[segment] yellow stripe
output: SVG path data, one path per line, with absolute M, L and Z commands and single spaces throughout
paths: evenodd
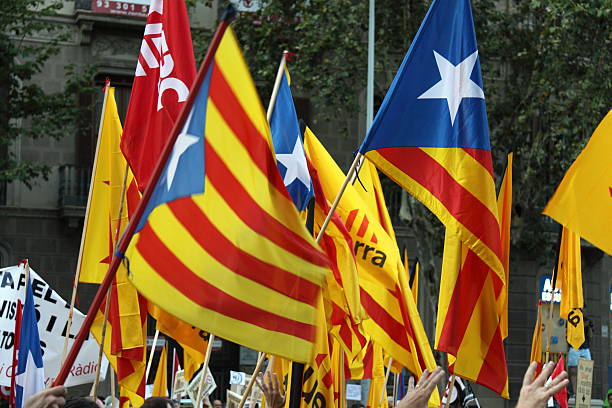
M 215 57 L 215 61 L 217 65 L 232 89 L 234 94 L 253 123 L 272 150 L 271 136 L 270 130 L 262 104 L 247 66 L 232 28 L 228 27 L 217 51 Z
M 298 233 L 315 247 L 320 250 L 309 235 L 294 206 L 290 199 L 271 186 L 268 179 L 253 162 L 248 151 L 228 126 L 212 101 L 208 102 L 206 136 L 208 142 L 215 150 L 234 176 L 253 199 L 268 213 L 290 229 Z M 206 190 L 210 186 L 207 181 Z
M 164 244 L 181 262 L 197 276 L 231 296 L 275 314 L 281 315 L 294 320 L 310 324 L 315 324 L 313 315 L 315 309 L 244 277 L 225 267 L 199 246 L 165 204 L 156 208 L 149 217 L 149 225 Z M 277 256 L 276 263 L 285 258 L 278 256 L 279 250 L 272 245 L 264 246 L 264 240 L 259 240 L 259 252 L 274 262 Z M 235 216 L 227 215 L 226 224 L 222 231 L 230 237 L 236 237 L 236 231 L 245 231 L 245 227 L 240 226 L 236 227 L 239 223 L 235 222 Z M 303 265 L 290 264 L 293 267 L 306 269 Z M 226 213 L 219 209 L 215 209 L 221 215 Z M 207 193 L 212 191 L 210 183 Z M 241 248 L 247 252 L 250 248 Z M 241 241 L 238 237 L 238 246 Z M 246 243 L 250 242 L 247 237 Z M 233 255 L 227 254 L 228 258 Z
M 269 240 L 265 236 L 259 235 L 252 231 L 249 226 L 242 221 L 220 195 L 218 191 L 212 183 L 207 183 L 206 194 L 194 196 L 193 200 L 218 230 L 222 232 L 226 237 L 244 251 L 263 261 L 276 266 L 292 274 L 308 280 L 320 286 L 323 282 L 327 273 L 327 268 L 319 267 L 295 255 Z M 257 239 L 247 238 L 244 234 L 252 234 Z
M 281 333 L 274 332 L 249 323 L 231 318 L 227 316 L 199 306 L 184 295 L 157 274 L 153 269 L 132 246 L 129 251 L 128 255 L 133 273 L 129 276 L 133 283 L 144 296 L 150 299 L 154 299 L 158 305 L 169 313 L 178 317 L 188 323 L 228 340 L 265 352 L 270 353 L 302 362 L 310 361 L 313 344 L 300 338 Z M 165 296 L 158 296 L 161 292 Z
M 485 205 L 494 216 L 498 220 L 498 209 L 494 181 L 486 168 L 472 156 L 462 149 L 432 148 L 422 148 L 420 149 L 441 165 L 457 183 L 470 192 L 481 202 Z
M 425 188 L 410 177 L 396 168 L 383 157 L 375 151 L 370 151 L 366 155 L 377 167 L 413 195 L 433 212 L 441 221 L 446 227 L 457 232 L 460 236 L 461 240 L 473 251 L 498 275 L 501 280 L 505 282 L 505 272 L 502 262 L 494 251 L 490 248 L 482 243 L 473 233 L 457 220 L 439 200 Z

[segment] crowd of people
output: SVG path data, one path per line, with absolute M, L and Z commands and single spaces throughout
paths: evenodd
M 554 368 L 554 363 L 550 362 L 544 365 L 540 374 L 536 375 L 537 363 L 532 363 L 526 371 L 516 408 L 544 408 L 550 398 L 567 386 L 569 382 L 566 371 L 549 381 Z M 67 398 L 67 389 L 63 386 L 48 388 L 32 396 L 26 401 L 24 408 L 103 408 L 103 404 L 99 400 L 88 397 Z M 398 408 L 427 408 L 430 395 L 443 379 L 446 373 L 439 366 L 431 372 L 426 370 L 415 384 L 414 376 L 410 378 L 406 395 L 398 404 Z M 275 374 L 266 373 L 257 377 L 257 382 L 263 393 L 268 408 L 282 408 L 285 404 L 286 394 L 281 383 Z M 150 397 L 145 400 L 142 408 L 176 408 L 175 403 L 171 399 L 160 397 Z M 204 408 L 223 408 L 222 402 L 216 399 L 212 404 L 206 399 Z

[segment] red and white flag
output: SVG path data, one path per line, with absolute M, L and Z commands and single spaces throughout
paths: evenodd
M 187 96 L 196 74 L 195 62 L 189 23 L 185 4 L 183 0 L 152 0 L 141 46 L 121 143 L 121 149 L 136 179 L 140 192 L 144 191 L 168 136 Z

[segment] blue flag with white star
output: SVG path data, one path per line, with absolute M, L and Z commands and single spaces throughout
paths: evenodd
M 270 123 L 273 143 L 276 155 L 277 164 L 285 185 L 296 207 L 301 211 L 305 209 L 309 201 L 313 196 L 313 187 L 307 167 L 306 159 L 297 116 L 287 76 L 285 71 L 282 78 Z
M 448 147 L 473 148 L 490 150 L 485 103 L 476 39 L 469 0 L 436 0 L 431 6 L 405 57 L 360 149 L 362 153 L 381 148 L 402 146 L 409 147 Z
M 32 395 L 45 389 L 43 362 L 33 296 L 31 282 L 28 282 L 25 301 L 23 308 L 18 355 L 18 363 L 16 377 L 16 390 L 15 394 L 16 402 L 16 408 L 22 408 L 25 401 Z

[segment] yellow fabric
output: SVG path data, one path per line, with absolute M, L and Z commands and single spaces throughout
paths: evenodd
M 341 199 L 336 211 L 347 227 L 354 244 L 354 251 L 358 269 L 361 292 L 360 297 L 365 310 L 374 308 L 378 311 L 384 310 L 386 317 L 369 315 L 370 319 L 362 321 L 363 329 L 396 360 L 412 372 L 420 375 L 425 368 L 434 369 L 436 364 L 410 289 L 397 244 L 379 222 L 378 214 L 372 214 L 360 196 L 352 185 L 348 185 Z M 318 174 L 326 197 L 336 197 L 345 176 L 312 132 L 307 128 L 305 132 L 305 150 Z M 391 334 L 389 327 L 402 327 L 401 335 L 407 346 L 402 346 L 395 333 Z M 421 367 L 421 360 L 425 362 L 425 367 Z M 384 325 L 385 321 L 393 324 Z
M 447 228 L 445 238 L 436 327 L 436 339 L 435 348 L 446 352 L 455 358 L 448 360 L 453 362 L 453 373 L 461 377 L 491 387 L 486 383 L 491 380 L 491 371 L 485 378 L 481 374 L 481 370 L 488 364 L 495 372 L 497 381 L 502 378 L 505 382 L 505 386 L 497 391 L 503 398 L 508 398 L 508 381 L 504 355 L 489 355 L 489 350 L 495 340 L 495 334 L 499 324 L 499 318 L 497 302 L 494 286 L 494 277 L 487 265 L 474 255 L 472 265 L 465 264 L 470 250 L 462 243 L 458 235 Z M 456 297 L 457 283 L 460 273 L 473 270 L 470 268 L 480 268 L 472 272 L 477 276 L 486 276 L 483 283 L 474 282 L 475 285 L 480 285 L 481 289 L 473 307 L 468 310 L 453 309 L 456 313 L 469 314 L 469 319 L 464 332 L 459 332 L 460 328 L 455 328 L 452 320 L 458 317 L 448 314 Z M 442 343 L 446 335 L 452 338 L 447 339 L 448 343 Z M 450 347 L 456 347 L 456 351 L 450 352 Z M 451 334 L 444 333 L 448 326 Z M 486 361 L 492 357 L 497 361 Z M 461 341 L 456 339 L 463 334 Z
M 353 185 L 367 206 L 371 214 L 378 214 L 377 218 L 381 225 L 392 239 L 395 242 L 396 238 L 392 223 L 387 208 L 382 187 L 376 166 L 371 162 L 364 158 L 359 170 L 359 180 L 354 182 Z
M 152 396 L 165 397 L 169 396 L 168 390 L 167 371 L 167 346 L 164 346 L 159 361 L 153 385 Z
M 309 361 L 314 351 L 316 313 L 315 298 L 329 270 L 323 253 L 309 234 L 286 191 L 269 183 L 273 178 L 278 179 L 269 126 L 260 100 L 232 29 L 227 28 L 214 57 L 214 66 L 210 79 L 205 122 L 206 173 L 204 192 L 156 206 L 149 215 L 144 226 L 132 240 L 125 254 L 130 260 L 131 273 L 130 279 L 142 294 L 169 313 L 188 323 L 226 339 L 265 352 L 272 352 L 295 361 Z M 247 271 L 240 270 L 240 264 L 228 262 L 237 258 L 251 260 L 268 273 L 276 275 L 269 280 L 280 284 L 291 275 L 314 284 L 304 300 L 292 298 L 247 276 Z M 290 231 L 302 246 L 291 251 L 284 244 L 261 233 L 258 225 L 264 212 L 279 225 Z M 238 189 L 253 206 L 240 206 L 232 201 Z M 215 242 L 207 241 L 201 232 L 202 228 L 223 235 Z M 191 282 L 216 292 L 218 296 L 192 290 Z M 202 223 L 189 225 L 178 217 L 198 218 Z M 177 267 L 179 275 L 170 276 L 167 266 L 169 262 Z M 254 310 L 270 313 L 265 324 L 258 319 L 262 316 Z M 229 113 L 226 106 L 234 101 L 241 107 Z M 153 244 L 168 256 L 152 253 Z M 218 241 L 228 251 L 212 248 Z M 181 282 L 173 281 L 177 276 L 185 277 Z M 191 233 L 191 227 L 198 230 L 195 237 Z M 245 207 L 249 213 L 238 215 Z M 223 308 L 224 304 L 232 304 L 233 308 Z
M 506 284 L 504 285 L 497 302 L 500 313 L 500 329 L 502 334 L 502 338 L 507 338 L 508 334 L 508 288 L 510 265 L 509 267 L 510 247 L 511 215 L 512 207 L 512 173 L 513 153 L 508 154 L 506 171 L 503 178 L 498 196 L 498 211 L 501 236 L 502 256 L 502 260 L 505 272 L 505 280 Z
M 118 217 L 126 163 L 119 148 L 121 132 L 121 125 L 118 116 L 113 87 L 108 87 L 97 158 L 94 168 L 94 182 L 84 237 L 80 278 L 81 282 L 99 283 L 107 272 L 114 246 L 115 238 L 121 234 L 126 226 L 129 213 L 130 192 L 126 191 L 121 220 Z M 144 394 L 143 380 L 145 369 L 144 352 L 141 353 L 143 360 L 124 358 L 124 351 L 138 352 L 138 348 L 143 348 L 146 334 L 146 321 L 144 327 L 141 320 L 139 300 L 137 292 L 127 280 L 127 273 L 124 265 L 120 265 L 111 288 L 111 304 L 103 348 L 104 352 L 117 374 L 118 381 L 124 390 L 124 394 L 130 397 L 133 406 L 141 406 Z M 100 343 L 104 318 L 103 309 L 97 312 L 91 332 Z M 133 177 L 128 170 L 127 185 L 133 182 Z
M 206 339 L 206 333 L 200 329 L 188 324 L 164 311 L 164 310 L 153 304 L 149 304 L 149 312 L 156 320 L 156 327 L 159 331 L 176 340 L 184 350 L 184 372 L 186 381 L 190 381 L 193 376 L 201 364 L 203 364 L 208 342 Z
M 584 333 L 584 324 L 581 309 L 584 305 L 581 266 L 581 256 L 580 237 L 569 229 L 564 227 L 562 231 L 562 235 L 559 252 L 559 262 L 557 268 L 556 288 L 561 289 L 560 316 L 567 320 L 567 340 L 569 344 L 577 350 L 585 340 Z
M 609 230 L 612 223 L 612 161 L 609 156 L 612 151 L 612 109 L 604 118 L 595 130 L 588 143 L 567 171 L 556 191 L 543 212 L 574 232 L 612 256 L 612 235 Z
M 374 357 L 373 374 L 368 395 L 367 404 L 367 408 L 387 408 L 388 404 L 385 379 L 385 368 L 383 358 L 383 351 L 381 346 L 374 344 Z M 382 398 L 382 405 L 381 402 L 381 397 L 384 391 L 384 395 Z
M 535 361 L 541 364 L 542 362 L 542 319 L 541 306 L 539 303 L 537 314 L 537 319 L 534 328 L 532 339 L 530 358 L 530 363 Z

